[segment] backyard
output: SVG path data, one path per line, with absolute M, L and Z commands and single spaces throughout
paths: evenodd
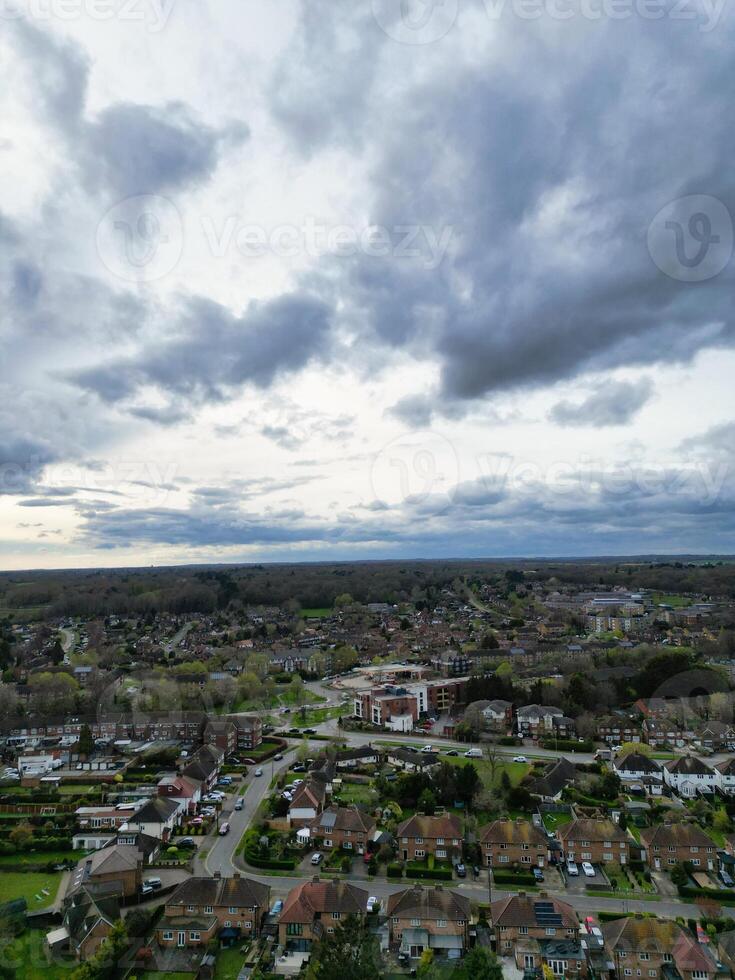
M 29 911 L 36 911 L 53 904 L 58 890 L 62 875 L 58 873 L 17 872 L 1 870 L 0 875 L 0 895 L 3 901 L 9 901 L 21 898 L 26 898 Z M 49 895 L 43 894 L 45 890 Z
M 71 973 L 78 965 L 72 959 L 66 960 L 54 958 L 52 966 L 47 960 L 44 949 L 46 930 L 28 929 L 20 936 L 8 943 L 3 950 L 3 964 L 15 968 L 18 977 L 24 980 L 47 980 L 48 976 L 61 977 Z

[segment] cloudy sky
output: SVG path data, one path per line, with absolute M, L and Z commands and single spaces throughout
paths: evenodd
M 735 130 L 732 123 L 734 13 L 723 0 L 15 0 L 0 0 L 0 568 L 27 568 L 241 560 L 735 551 L 733 245 Z

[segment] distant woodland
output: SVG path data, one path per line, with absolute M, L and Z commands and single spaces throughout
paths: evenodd
M 148 569 L 18 572 L 0 574 L 0 614 L 20 619 L 55 619 L 67 616 L 125 615 L 164 612 L 179 614 L 252 606 L 297 604 L 302 608 L 331 608 L 345 596 L 358 602 L 421 603 L 427 609 L 441 604 L 441 590 L 459 579 L 470 585 L 498 582 L 507 578 L 559 587 L 652 589 L 666 594 L 687 594 L 727 599 L 735 599 L 735 561 L 730 559 L 694 560 L 667 558 L 646 560 L 604 559 L 577 561 L 410 561 L 167 567 Z

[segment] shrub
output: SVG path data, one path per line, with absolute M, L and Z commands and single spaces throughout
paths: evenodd
M 403 875 L 403 869 L 401 865 L 397 864 L 389 864 L 386 871 L 387 877 L 391 878 L 401 878 Z

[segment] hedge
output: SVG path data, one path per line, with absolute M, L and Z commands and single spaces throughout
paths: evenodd
M 532 874 L 514 873 L 510 871 L 493 870 L 493 879 L 495 884 L 524 885 L 532 886 L 536 884 L 536 880 Z
M 436 880 L 452 880 L 453 874 L 451 869 L 434 869 L 424 868 L 416 869 L 409 867 L 407 873 L 409 877 Z
M 253 867 L 264 869 L 279 870 L 294 870 L 296 866 L 296 862 L 291 859 L 281 859 L 283 860 L 261 858 L 246 849 L 243 852 L 244 860 Z
M 582 743 L 575 739 L 561 739 L 547 738 L 540 741 L 541 746 L 546 749 L 573 752 L 583 752 L 587 753 L 593 751 L 594 745 L 590 740 L 586 740 Z
M 685 885 L 678 888 L 679 896 L 685 898 L 708 898 L 720 903 L 730 905 L 735 904 L 735 894 L 732 890 L 718 889 L 707 889 L 694 886 Z
M 403 869 L 401 865 L 392 864 L 387 866 L 386 875 L 390 878 L 401 878 L 403 875 Z

